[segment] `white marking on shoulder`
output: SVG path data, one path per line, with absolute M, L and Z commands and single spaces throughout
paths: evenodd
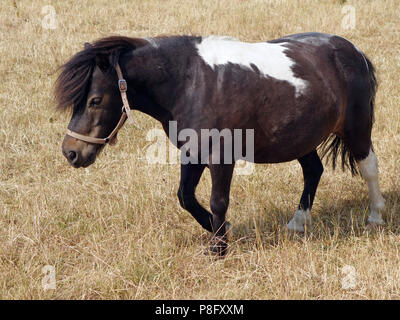
M 213 69 L 217 65 L 222 65 L 230 63 L 237 64 L 247 68 L 253 71 L 251 65 L 255 65 L 264 77 L 269 77 L 288 82 L 295 87 L 296 97 L 304 93 L 308 83 L 303 79 L 299 78 L 295 76 L 292 69 L 296 63 L 284 53 L 287 49 L 286 43 L 250 43 L 242 42 L 236 39 L 227 37 L 210 36 L 202 38 L 201 42 L 197 44 L 198 53 L 207 64 Z

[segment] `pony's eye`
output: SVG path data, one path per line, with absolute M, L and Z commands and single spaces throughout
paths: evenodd
M 90 104 L 90 106 L 95 106 L 100 104 L 102 99 L 101 97 L 98 97 L 91 99 Z

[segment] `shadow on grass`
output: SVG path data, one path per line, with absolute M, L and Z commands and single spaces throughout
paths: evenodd
M 400 189 L 382 194 L 386 200 L 386 207 L 382 214 L 385 221 L 385 225 L 378 228 L 371 228 L 367 226 L 367 220 L 369 212 L 369 198 L 365 193 L 358 199 L 356 192 L 352 199 L 344 199 L 340 200 L 336 199 L 329 200 L 325 199 L 319 202 L 318 206 L 313 207 L 312 213 L 312 228 L 303 234 L 298 234 L 286 231 L 286 225 L 292 217 L 294 212 L 290 212 L 278 210 L 272 214 L 265 212 L 256 218 L 250 217 L 238 224 L 233 223 L 230 233 L 230 242 L 243 244 L 269 246 L 277 246 L 285 240 L 302 241 L 337 241 L 339 243 L 353 237 L 360 237 L 367 234 L 371 236 L 378 233 L 391 234 L 400 235 Z

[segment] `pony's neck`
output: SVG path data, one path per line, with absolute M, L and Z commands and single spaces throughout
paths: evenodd
M 154 118 L 162 123 L 167 122 L 172 119 L 170 112 L 157 104 L 145 93 L 140 91 L 134 90 L 134 92 L 128 90 L 128 98 L 130 101 L 131 108 L 142 112 Z
M 120 59 L 123 64 L 128 82 L 128 94 L 131 86 L 131 90 L 132 104 L 134 109 L 141 111 L 160 121 L 164 124 L 173 119 L 173 110 L 184 89 L 184 81 L 181 80 L 184 75 L 184 62 L 188 55 L 183 49 L 190 39 L 187 37 L 179 37 L 175 38 L 168 38 L 160 41 L 160 45 L 156 46 L 152 43 L 135 50 Z M 172 42 L 181 42 L 176 44 Z

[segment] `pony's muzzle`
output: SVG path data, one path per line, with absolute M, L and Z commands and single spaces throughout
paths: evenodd
M 85 142 L 79 141 L 66 135 L 62 144 L 62 152 L 66 159 L 68 160 L 69 164 L 76 168 L 82 167 L 86 167 L 94 163 L 97 154 L 99 150 L 98 145 L 90 144 Z
M 79 153 L 78 151 L 71 148 L 67 148 L 63 146 L 62 150 L 63 154 L 71 165 L 75 167 L 78 167 L 79 159 Z
M 70 150 L 72 151 L 68 151 L 67 156 L 69 162 L 71 163 L 75 163 L 77 161 L 78 157 L 78 155 L 76 151 Z

